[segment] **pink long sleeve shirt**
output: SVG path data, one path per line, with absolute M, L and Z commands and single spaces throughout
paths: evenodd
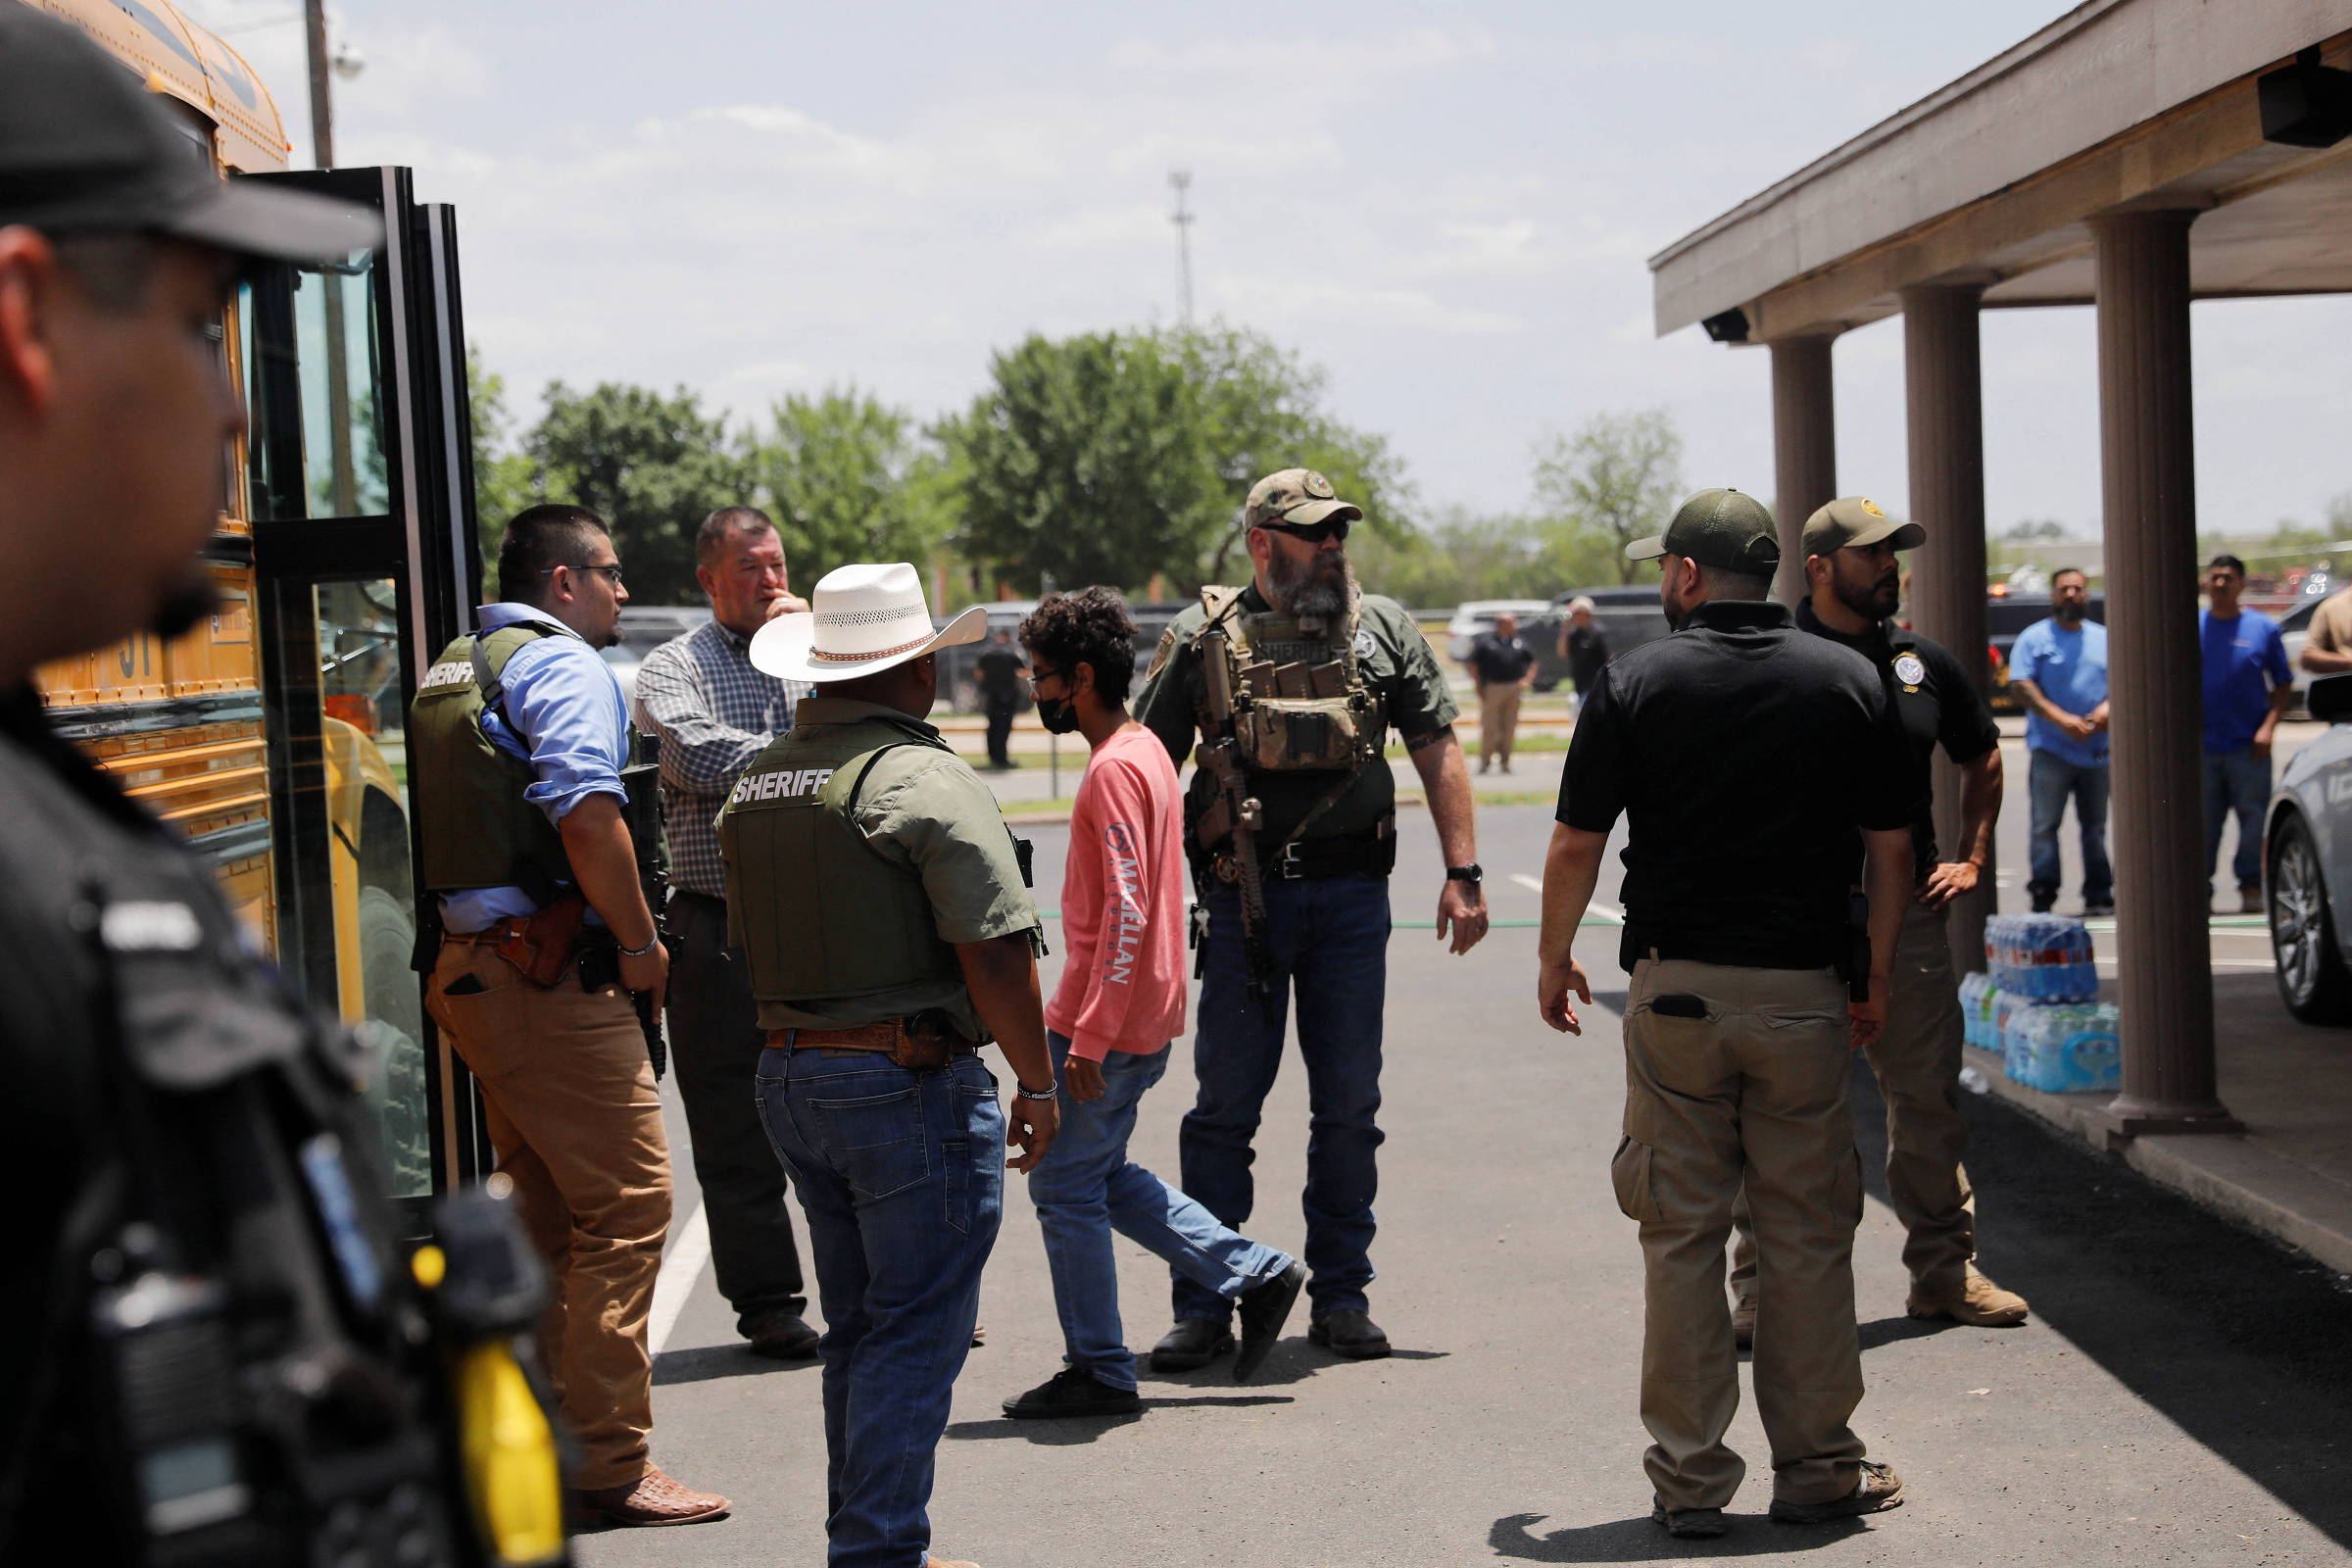
M 1071 1054 L 1101 1062 L 1109 1051 L 1154 1054 L 1184 1031 L 1188 982 L 1184 960 L 1185 866 L 1178 775 L 1161 742 L 1149 730 L 1140 727 L 1115 734 L 1094 752 L 1074 802 L 1061 903 L 1066 957 L 1061 979 L 1044 1015 L 1049 1028 L 1071 1039 Z

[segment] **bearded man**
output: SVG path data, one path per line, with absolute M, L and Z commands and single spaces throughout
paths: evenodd
M 1394 725 L 1420 774 L 1446 866 L 1434 926 L 1461 955 L 1487 932 L 1468 771 L 1452 726 L 1457 710 L 1426 638 L 1396 601 L 1358 591 L 1344 547 L 1349 525 L 1363 517 L 1319 472 L 1293 467 L 1258 480 L 1244 513 L 1254 581 L 1241 589 L 1210 587 L 1164 633 L 1134 712 L 1180 764 L 1203 738 L 1186 804 L 1186 848 L 1206 913 L 1204 975 L 1193 1056 L 1199 1096 L 1181 1130 L 1181 1187 L 1228 1228 L 1239 1228 L 1252 1213 L 1251 1142 L 1284 1051 L 1286 1014 L 1294 992 L 1312 1114 L 1303 1207 L 1313 1343 L 1346 1359 L 1385 1357 L 1391 1343 L 1368 1313 L 1386 959 L 1391 924 L 1388 877 L 1396 859 L 1395 784 L 1382 748 Z M 1233 1300 L 1180 1274 L 1174 1284 L 1175 1324 L 1151 1356 L 1154 1370 L 1194 1369 L 1231 1349 Z

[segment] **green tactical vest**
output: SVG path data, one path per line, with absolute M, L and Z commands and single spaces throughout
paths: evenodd
M 464 634 L 443 651 L 420 683 L 410 711 L 411 783 L 421 839 L 425 886 L 436 893 L 514 884 L 544 902 L 556 884 L 575 881 L 559 833 L 540 808 L 523 799 L 536 777 L 530 763 L 495 747 L 481 723 L 488 702 L 480 676 L 486 674 L 494 689 L 513 654 L 528 643 L 560 632 L 548 624 L 526 621 L 506 626 L 482 638 Z
M 799 727 L 774 740 L 738 780 L 716 823 L 727 871 L 729 921 L 741 940 L 756 1000 L 782 1003 L 865 996 L 940 981 L 962 982 L 954 948 L 938 936 L 931 901 L 916 873 L 892 863 L 868 846 L 851 814 L 862 795 L 867 775 L 883 748 L 917 745 L 946 750 L 886 719 L 868 718 L 852 723 Z

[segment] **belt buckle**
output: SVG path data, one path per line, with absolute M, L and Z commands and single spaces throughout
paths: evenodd
M 1281 879 L 1290 880 L 1302 878 L 1306 873 L 1298 858 L 1299 842 L 1295 840 L 1283 846 L 1281 853 L 1274 863 L 1274 872 Z

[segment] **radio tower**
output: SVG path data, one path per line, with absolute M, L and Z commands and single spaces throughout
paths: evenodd
M 1190 229 L 1196 218 L 1187 205 L 1192 176 L 1190 171 L 1173 171 L 1168 177 L 1175 194 L 1175 210 L 1171 220 L 1176 229 L 1178 241 L 1178 275 L 1182 320 L 1189 326 L 1194 318 L 1194 296 L 1190 245 Z

